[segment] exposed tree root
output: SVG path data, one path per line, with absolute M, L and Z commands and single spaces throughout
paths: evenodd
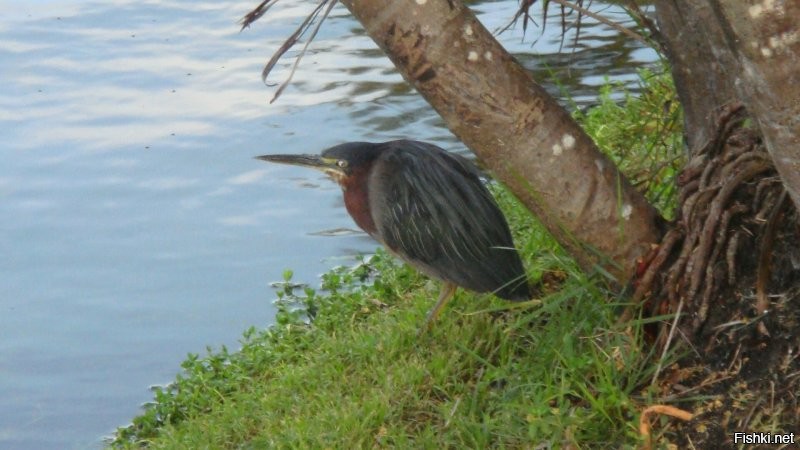
M 640 417 L 639 431 L 645 442 L 641 448 L 643 450 L 648 450 L 652 448 L 651 439 L 651 430 L 650 417 L 657 414 L 675 417 L 681 420 L 688 421 L 692 419 L 693 415 L 692 413 L 667 405 L 652 405 L 644 409 Z
M 689 346 L 693 353 L 662 371 L 663 355 L 652 382 L 661 388 L 665 399 L 675 400 L 692 396 L 705 396 L 696 406 L 696 413 L 677 438 L 685 446 L 691 444 L 701 448 L 729 448 L 734 431 L 797 432 L 800 428 L 800 242 L 799 215 L 787 197 L 756 131 L 745 126 L 746 112 L 737 104 L 721 112 L 716 136 L 694 155 L 678 178 L 680 191 L 678 216 L 660 244 L 647 258 L 647 267 L 640 272 L 633 297 L 653 315 L 677 315 L 658 328 L 655 343 L 665 355 L 676 345 Z
M 737 282 L 737 260 L 742 234 L 750 238 L 760 234 L 765 226 L 757 220 L 761 211 L 767 208 L 775 217 L 786 206 L 782 200 L 777 208 L 775 198 L 782 195 L 780 184 L 762 180 L 770 180 L 764 175 L 774 175 L 774 169 L 768 156 L 753 132 L 741 127 L 744 117 L 744 109 L 738 105 L 728 108 L 721 116 L 717 136 L 695 155 L 678 178 L 682 191 L 680 195 L 680 211 L 672 229 L 666 235 L 647 269 L 640 278 L 633 298 L 639 302 L 649 296 L 654 313 L 661 314 L 675 311 L 681 298 L 686 301 L 692 314 L 691 334 L 698 334 L 706 323 L 713 294 Z
M 784 207 L 785 202 L 787 198 L 787 192 L 783 189 L 778 200 L 773 206 L 768 220 L 766 224 L 760 251 L 757 276 L 756 281 L 756 303 L 755 308 L 757 313 L 762 314 L 767 313 L 769 306 L 769 302 L 767 294 L 767 285 L 769 281 L 770 265 L 778 222 Z M 763 334 L 769 336 L 769 332 L 763 322 L 759 322 L 758 327 L 758 331 Z

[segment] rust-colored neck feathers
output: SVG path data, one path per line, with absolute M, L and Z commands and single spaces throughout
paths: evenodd
M 376 236 L 376 226 L 370 211 L 369 200 L 367 189 L 367 182 L 368 170 L 365 168 L 356 168 L 351 175 L 337 180 L 342 188 L 344 196 L 344 202 L 347 210 L 358 226 L 372 236 Z

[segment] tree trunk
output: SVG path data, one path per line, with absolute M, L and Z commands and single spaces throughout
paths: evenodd
M 364 26 L 367 32 L 392 60 L 402 74 L 442 116 L 449 129 L 479 157 L 484 163 L 547 227 L 586 270 L 597 264 L 623 284 L 633 275 L 636 262 L 660 236 L 659 217 L 655 210 L 602 153 L 569 115 L 493 37 L 468 9 L 459 0 L 342 0 L 344 4 Z
M 686 140 L 690 152 L 697 151 L 714 138 L 714 129 L 726 105 L 741 101 L 758 124 L 769 152 L 786 188 L 796 207 L 800 207 L 800 70 L 800 1 L 784 1 L 746 2 L 739 0 L 656 0 L 656 7 L 659 29 L 665 39 L 673 76 L 684 111 Z
M 716 7 L 718 19 L 726 33 L 726 42 L 731 52 L 736 55 L 739 69 L 733 76 L 741 79 L 736 84 L 738 95 L 757 122 L 775 166 L 796 207 L 800 206 L 800 1 L 766 1 L 753 4 L 739 0 L 725 0 Z
M 696 151 L 712 139 L 718 117 L 722 108 L 736 100 L 733 82 L 728 73 L 735 59 L 726 48 L 722 30 L 714 18 L 714 12 L 707 0 L 656 0 L 657 23 L 665 44 L 674 82 L 684 113 L 684 133 L 689 152 Z

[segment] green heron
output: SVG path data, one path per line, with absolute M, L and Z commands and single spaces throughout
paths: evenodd
M 444 282 L 437 303 L 427 316 L 423 329 L 427 328 L 459 286 L 480 293 L 489 292 L 506 300 L 519 301 L 530 299 L 531 291 L 520 257 L 515 247 L 505 218 L 481 180 L 479 170 L 468 160 L 431 144 L 412 140 L 398 140 L 383 143 L 351 142 L 325 149 L 321 155 L 264 155 L 256 158 L 271 162 L 302 166 L 322 170 L 342 187 L 346 209 L 358 226 L 386 247 L 389 251 L 426 275 Z

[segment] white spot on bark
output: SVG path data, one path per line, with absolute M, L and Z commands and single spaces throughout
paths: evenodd
M 800 33 L 796 30 L 790 33 L 784 33 L 783 38 L 783 45 L 786 46 L 792 45 L 800 39 Z
M 763 0 L 761 3 L 752 5 L 748 9 L 748 13 L 751 18 L 755 19 L 766 13 L 782 14 L 785 9 L 782 2 L 777 4 L 775 0 Z
M 470 51 L 468 54 L 468 60 L 471 61 L 477 61 L 479 58 L 478 53 L 475 51 Z
M 471 26 L 472 25 L 468 24 L 464 26 L 464 35 L 467 36 L 471 36 L 473 35 L 473 31 Z M 416 0 L 418 1 L 420 0 Z
M 633 210 L 633 209 L 632 205 L 628 204 L 624 204 L 621 210 L 621 214 L 624 220 L 629 220 L 632 214 Z
M 761 53 L 764 57 L 768 58 L 772 56 L 772 50 L 767 47 L 762 47 L 761 49 Z
M 561 142 L 563 146 L 566 150 L 568 150 L 574 147 L 575 143 L 576 142 L 574 137 L 570 134 L 566 134 L 562 136 Z
M 777 35 L 771 36 L 769 39 L 769 46 L 773 49 L 780 50 L 795 43 L 800 36 L 799 32 L 795 31 L 793 32 L 787 32 Z
M 604 163 L 602 160 L 598 159 L 596 161 L 595 159 L 595 164 L 598 170 L 601 174 L 604 172 Z
M 486 51 L 484 54 L 484 58 L 489 61 L 491 61 L 493 58 L 493 56 L 491 52 L 490 51 Z
M 769 46 L 774 49 L 780 44 L 780 40 L 778 36 L 771 36 L 769 39 Z
M 416 2 L 418 5 L 422 5 L 426 4 L 427 0 L 416 0 Z
M 561 155 L 563 150 L 560 144 L 554 144 L 552 148 L 553 155 L 555 156 L 559 156 Z

